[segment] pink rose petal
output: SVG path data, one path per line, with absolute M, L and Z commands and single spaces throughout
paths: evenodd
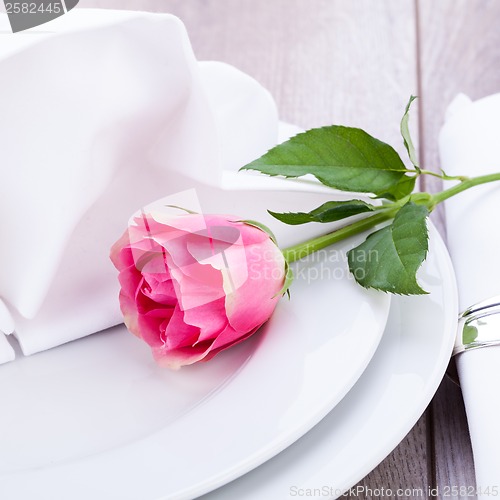
M 128 229 L 112 247 L 110 257 L 119 272 L 120 286 L 120 305 L 128 329 L 149 344 L 158 363 L 176 369 L 182 366 L 210 359 L 219 352 L 248 338 L 271 316 L 277 303 L 284 280 L 284 257 L 266 233 L 231 216 L 194 214 L 175 216 L 155 212 L 136 217 Z

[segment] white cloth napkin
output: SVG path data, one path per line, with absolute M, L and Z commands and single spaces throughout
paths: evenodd
M 319 185 L 236 172 L 239 167 L 261 155 L 277 142 L 278 121 L 276 107 L 267 91 L 245 74 L 223 63 L 197 63 L 182 23 L 172 15 L 102 10 L 74 10 L 44 26 L 44 30 L 1 35 L 0 55 L 0 210 L 4 215 L 0 224 L 0 332 L 14 333 L 26 355 L 105 329 L 122 321 L 117 299 L 118 285 L 115 271 L 108 258 L 109 248 L 125 229 L 130 214 L 153 201 L 171 194 L 173 202 L 207 212 L 229 213 L 273 224 L 266 210 L 311 210 L 331 197 L 331 191 Z M 324 226 L 291 231 L 279 223 L 277 235 L 282 245 L 291 244 L 311 235 L 326 231 Z M 13 358 L 13 350 L 0 333 L 0 363 Z M 10 29 L 6 15 L 0 15 L 0 32 Z
M 500 241 L 499 218 L 500 182 L 473 188 L 447 201 L 446 212 L 448 244 L 458 280 L 461 310 L 465 310 L 476 303 L 500 295 L 500 266 L 499 257 Z M 492 487 L 500 488 L 500 347 L 487 347 L 458 354 L 457 363 L 467 414 L 474 455 L 478 494 L 478 498 L 492 498 Z M 442 167 L 449 175 L 479 176 L 500 171 L 500 155 L 498 151 L 500 136 L 500 93 L 473 102 L 464 95 L 458 95 L 449 107 L 446 122 L 441 131 L 439 143 Z

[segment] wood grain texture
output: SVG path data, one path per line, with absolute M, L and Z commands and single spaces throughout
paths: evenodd
M 426 498 L 429 484 L 427 461 L 427 419 L 424 414 L 419 420 L 410 433 L 405 437 L 397 448 L 375 469 L 358 484 L 365 487 L 365 493 L 356 497 L 351 496 L 348 498 L 362 498 L 368 500 L 376 498 L 384 499 L 411 500 Z M 385 493 L 373 496 L 373 490 L 382 488 Z M 387 493 L 388 489 L 392 491 L 392 495 Z M 416 480 L 420 476 L 420 482 Z M 396 495 L 399 489 L 401 493 Z
M 394 0 L 379 2 L 356 0 L 352 2 L 331 0 L 80 0 L 81 7 L 113 7 L 170 12 L 180 17 L 186 25 L 197 59 L 215 59 L 229 63 L 251 75 L 270 90 L 278 105 L 281 119 L 294 123 L 305 128 L 335 123 L 360 127 L 396 147 L 403 156 L 404 149 L 399 132 L 399 122 L 409 97 L 417 91 L 415 16 L 413 0 Z M 417 130 L 416 113 L 412 125 Z
M 420 34 L 421 82 L 421 98 L 423 110 L 423 134 L 422 140 L 424 155 L 423 162 L 428 169 L 439 165 L 437 142 L 439 130 L 442 124 L 446 108 L 458 92 L 464 93 L 473 99 L 477 99 L 500 90 L 500 3 L 496 0 L 442 0 L 438 2 L 431 0 L 418 0 Z
M 80 0 L 80 7 L 101 7 L 170 12 L 180 17 L 186 25 L 197 59 L 213 59 L 230 63 L 251 75 L 270 90 L 276 100 L 281 118 L 306 128 L 334 123 L 361 127 L 394 146 L 405 157 L 403 144 L 399 132 L 399 122 L 409 96 L 417 92 L 417 77 L 416 14 L 413 0 L 387 0 L 376 2 L 369 0 L 342 1 L 335 0 Z M 424 416 L 409 434 L 387 459 L 360 483 L 372 489 L 404 488 L 427 489 L 427 424 Z M 418 114 L 414 112 L 411 123 L 417 145 Z M 351 498 L 368 499 L 372 495 L 362 494 Z
M 473 458 L 463 400 L 459 386 L 447 376 L 442 382 L 438 391 L 432 402 L 434 449 L 435 484 L 443 491 L 443 486 L 463 486 L 468 487 L 476 485 L 475 480 Z M 463 497 L 451 495 L 449 499 L 466 498 L 477 498 L 472 496 Z
M 421 119 L 421 156 L 425 168 L 436 169 L 439 164 L 437 142 L 446 107 L 458 92 L 462 92 L 475 99 L 500 91 L 500 2 L 492 0 L 417 0 L 418 9 L 420 73 Z M 444 380 L 433 402 L 435 473 L 437 485 L 466 486 L 475 484 L 473 461 L 466 419 L 460 391 L 451 381 Z M 430 181 L 426 187 L 435 191 L 440 185 Z M 438 223 L 442 230 L 444 221 L 441 213 Z
M 477 99 L 500 90 L 500 3 L 496 0 L 415 0 L 418 12 L 420 64 L 421 127 L 421 140 L 422 162 L 425 168 L 437 170 L 439 166 L 438 146 L 437 142 L 440 128 L 443 122 L 446 108 L 453 98 L 461 91 L 473 99 Z M 435 179 L 429 178 L 426 189 L 434 191 L 440 189 L 440 183 Z M 437 224 L 443 229 L 444 218 L 442 210 Z

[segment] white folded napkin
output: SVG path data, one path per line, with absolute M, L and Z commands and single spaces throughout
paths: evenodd
M 15 359 L 15 353 L 12 347 L 3 333 L 0 333 L 0 364 L 5 363 L 11 361 Z
M 9 311 L 0 298 L 0 364 L 11 361 L 15 358 L 15 354 L 14 350 L 10 344 L 5 336 L 13 333 L 14 329 L 14 325 L 12 317 Z
M 476 303 L 500 295 L 500 231 L 498 219 L 500 207 L 500 182 L 473 188 L 447 201 L 446 210 L 448 245 L 457 276 L 461 309 L 465 310 Z M 457 356 L 457 363 L 467 414 L 474 455 L 477 483 L 478 498 L 491 498 L 495 487 L 500 490 L 500 346 L 491 346 L 465 352 Z M 500 134 L 500 93 L 473 102 L 464 95 L 457 96 L 448 109 L 446 122 L 441 131 L 439 143 L 442 167 L 449 175 L 475 176 L 500 172 L 500 156 L 498 149 Z
M 117 300 L 118 284 L 115 271 L 108 258 L 109 248 L 125 229 L 129 216 L 154 200 L 195 188 L 193 203 L 205 212 L 229 213 L 273 223 L 266 210 L 311 210 L 331 197 L 331 191 L 315 183 L 295 182 L 236 172 L 239 167 L 264 153 L 277 142 L 278 119 L 275 104 L 266 90 L 235 68 L 219 63 L 197 63 L 182 23 L 172 15 L 102 10 L 75 10 L 45 25 L 44 30 L 2 35 L 0 50 L 0 210 L 5 215 L 0 222 L 0 332 L 15 334 L 25 355 L 31 354 L 101 330 L 122 322 Z M 283 246 L 325 231 L 326 227 L 312 227 L 296 232 L 279 223 L 277 236 Z M 0 333 L 0 363 L 12 359 L 13 351 Z M 7 15 L 0 15 L 0 31 L 8 31 Z

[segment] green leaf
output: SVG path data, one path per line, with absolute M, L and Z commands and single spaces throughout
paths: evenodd
M 378 198 L 385 198 L 391 200 L 398 200 L 412 193 L 415 187 L 417 176 L 406 176 L 402 176 L 398 183 L 393 186 L 389 191 L 378 196 Z
M 391 224 L 369 235 L 363 243 L 348 253 L 348 261 L 350 270 L 357 282 L 366 288 L 372 288 L 392 293 L 406 295 L 427 293 L 419 285 L 416 278 L 416 273 L 425 259 L 428 249 L 428 234 L 426 221 L 429 211 L 425 206 L 409 202 L 400 209 Z
M 464 345 L 467 345 L 473 343 L 476 339 L 478 335 L 478 328 L 472 325 L 465 325 L 463 329 L 462 336 L 462 341 Z
M 369 211 L 373 211 L 375 207 L 360 200 L 351 200 L 347 201 L 331 201 L 324 204 L 308 213 L 299 212 L 295 213 L 279 213 L 267 211 L 274 217 L 282 222 L 291 225 L 297 225 L 312 222 L 326 223 L 341 220 L 348 217 Z
M 412 141 L 411 136 L 409 129 L 409 113 L 412 102 L 418 97 L 416 96 L 411 96 L 405 110 L 405 112 L 402 118 L 400 128 L 406 150 L 407 148 L 409 158 L 413 165 L 418 169 L 419 167 L 415 149 Z
M 360 129 L 340 126 L 329 126 L 313 129 L 297 135 L 272 149 L 260 158 L 242 168 L 274 176 L 279 175 L 293 178 L 311 174 L 323 184 L 343 191 L 373 193 L 377 196 L 389 196 L 389 199 L 399 199 L 411 193 L 411 184 L 405 179 L 407 170 L 397 152 L 390 146 L 376 139 Z

